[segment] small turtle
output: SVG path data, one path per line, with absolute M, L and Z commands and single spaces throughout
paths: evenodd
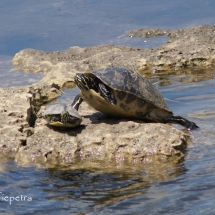
M 188 130 L 199 128 L 196 124 L 182 117 L 173 115 L 173 113 L 168 106 L 163 97 L 156 87 L 148 80 L 136 72 L 124 68 L 110 67 L 109 68 L 101 69 L 89 72 L 82 73 L 77 73 L 75 77 L 75 82 L 80 89 L 80 95 L 77 96 L 76 101 L 80 97 L 93 108 L 107 115 L 119 117 L 140 119 L 153 122 L 170 123 L 177 123 L 188 128 Z M 79 100 L 80 104 L 83 101 Z
M 60 104 L 60 103 L 49 106 L 47 110 L 42 114 L 42 117 L 46 120 L 48 124 L 52 126 L 65 128 L 68 127 L 74 127 L 79 126 L 82 120 L 82 119 L 78 111 L 79 106 L 82 101 L 82 99 L 80 98 L 75 98 L 72 104 L 73 105 L 64 104 Z

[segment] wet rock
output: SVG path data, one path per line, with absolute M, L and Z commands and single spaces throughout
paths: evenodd
M 34 73 L 39 72 L 44 74 L 43 82 L 58 84 L 60 87 L 67 86 L 74 86 L 74 76 L 76 72 L 81 72 L 112 66 L 124 67 L 142 73 L 155 73 L 161 71 L 172 71 L 202 69 L 207 69 L 213 66 L 215 61 L 215 26 L 203 25 L 183 29 L 175 30 L 149 29 L 140 29 L 132 31 L 128 36 L 149 37 L 167 35 L 170 39 L 167 43 L 159 47 L 151 49 L 142 49 L 123 46 L 107 45 L 102 45 L 84 48 L 77 47 L 77 46 L 69 48 L 68 50 L 56 52 L 46 52 L 30 49 L 23 50 L 16 54 L 13 59 L 13 63 L 18 69 Z
M 46 107 L 44 106 L 40 108 L 31 104 L 37 104 L 39 98 L 39 104 L 47 101 L 48 92 L 58 91 L 57 89 L 53 90 L 53 86 L 41 85 L 36 84 L 29 87 L 14 87 L 0 90 L 1 103 L 0 108 L 0 120 L 1 124 L 0 129 L 1 138 L 0 143 L 1 157 L 7 157 L 15 160 L 21 163 L 69 163 L 74 164 L 78 163 L 82 164 L 82 161 L 87 161 L 88 165 L 97 161 L 104 161 L 111 165 L 119 160 L 127 162 L 145 162 L 149 160 L 152 155 L 160 155 L 166 157 L 175 155 L 179 159 L 183 154 L 189 141 L 190 143 L 189 135 L 168 125 L 156 123 L 148 123 L 146 124 L 141 121 L 133 121 L 111 118 L 95 111 L 84 102 L 80 109 L 80 113 L 83 117 L 83 122 L 81 126 L 75 129 L 62 130 L 48 126 L 45 120 L 39 117 Z M 36 118 L 36 112 L 38 117 Z
M 127 35 L 127 36 L 132 37 L 137 37 L 150 38 L 160 36 L 164 36 L 170 34 L 171 30 L 155 29 L 136 29 L 138 30 L 133 30 L 128 34 Z

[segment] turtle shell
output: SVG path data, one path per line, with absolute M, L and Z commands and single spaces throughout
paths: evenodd
M 81 124 L 82 119 L 80 115 L 77 110 L 72 107 L 71 105 L 65 104 L 61 104 L 57 103 L 59 104 L 50 105 L 47 109 L 42 115 L 42 116 L 47 122 L 49 124 L 56 127 L 75 127 Z M 63 112 L 67 112 L 69 114 L 70 118 L 70 120 L 69 121 L 65 123 L 61 121 L 61 115 Z
M 92 70 L 92 74 L 96 76 L 98 78 L 105 84 L 113 89 L 123 92 L 127 93 L 132 94 L 150 103 L 155 106 L 164 110 L 171 111 L 168 106 L 163 97 L 156 87 L 147 79 L 138 73 L 124 68 L 112 67 L 107 68 L 93 71 Z
M 97 110 L 109 115 L 118 116 L 123 116 L 127 117 L 136 118 L 147 119 L 151 121 L 161 121 L 171 115 L 172 115 L 172 111 L 169 108 L 163 97 L 156 87 L 148 80 L 141 75 L 131 70 L 123 68 L 113 67 L 103 69 L 95 70 L 91 72 L 85 72 L 84 75 L 99 79 L 103 84 L 111 89 L 117 102 L 115 105 L 107 101 L 92 89 L 85 91 L 81 91 L 81 95 L 84 100 L 91 106 Z

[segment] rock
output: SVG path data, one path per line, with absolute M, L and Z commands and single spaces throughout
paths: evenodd
M 83 165 L 84 161 L 88 166 L 95 165 L 95 161 L 105 161 L 107 165 L 113 165 L 113 161 L 117 162 L 121 161 L 131 163 L 133 162 L 142 163 L 150 160 L 152 155 L 160 155 L 163 157 L 176 156 L 177 159 L 182 157 L 187 145 L 190 141 L 189 135 L 179 130 L 168 125 L 156 123 L 144 123 L 141 121 L 132 121 L 124 119 L 117 119 L 108 117 L 100 113 L 95 111 L 84 102 L 80 108 L 80 113 L 83 117 L 83 125 L 75 129 L 62 130 L 48 126 L 45 120 L 39 117 L 36 120 L 35 114 L 40 107 L 31 105 L 47 101 L 48 92 L 58 91 L 57 89 L 53 90 L 53 86 L 49 87 L 35 84 L 29 87 L 14 87 L 0 90 L 1 103 L 0 108 L 1 113 L 0 118 L 1 125 L 0 129 L 1 139 L 0 143 L 1 157 L 13 159 L 21 163 L 33 163 L 42 164 L 46 163 L 53 164 L 60 164 L 64 163 L 78 165 Z M 42 106 L 36 116 L 40 116 L 46 106 Z
M 18 151 L 21 146 L 26 144 L 26 139 L 27 135 L 22 130 L 30 128 L 29 123 L 28 124 L 29 118 L 28 114 L 31 108 L 30 104 L 31 94 L 29 94 L 26 87 L 13 87 L 15 88 L 4 89 L 0 89 L 0 98 L 1 102 L 0 109 L 0 133 L 1 137 L 0 141 L 1 157 L 13 157 Z
M 147 37 L 167 35 L 170 39 L 167 43 L 162 46 L 151 49 L 142 49 L 123 46 L 107 45 L 101 45 L 92 47 L 82 48 L 76 46 L 64 51 L 56 52 L 46 52 L 30 49 L 23 50 L 16 54 L 13 59 L 13 63 L 18 69 L 34 73 L 38 72 L 42 72 L 44 75 L 43 81 L 56 84 L 62 87 L 74 87 L 74 76 L 76 72 L 81 72 L 113 66 L 123 67 L 134 70 L 142 74 L 163 71 L 176 71 L 183 70 L 192 71 L 195 69 L 207 69 L 214 65 L 215 61 L 215 26 L 203 25 L 176 30 L 148 29 L 140 29 L 132 31 L 127 35 L 133 37 L 138 36 Z
M 49 102 L 54 99 L 61 95 L 62 91 L 60 87 L 60 86 L 57 85 L 53 83 L 46 84 L 42 83 L 43 84 L 39 83 L 41 84 L 35 84 L 31 86 L 30 86 L 28 91 L 32 96 L 30 102 L 31 105 L 34 106 L 40 106 L 45 103 Z
M 48 86 L 44 84 L 38 85 L 36 84 L 29 87 L 22 87 L 0 88 L 0 98 L 1 102 L 0 107 L 0 129 L 1 141 L 0 139 L 1 156 L 5 157 L 6 156 L 13 157 L 19 151 L 20 147 L 25 146 L 28 138 L 30 136 L 35 132 L 33 127 L 36 119 L 35 113 L 39 110 L 40 107 L 36 105 L 41 105 L 41 101 L 43 103 L 49 101 L 54 98 L 60 95 L 60 91 L 52 86 Z

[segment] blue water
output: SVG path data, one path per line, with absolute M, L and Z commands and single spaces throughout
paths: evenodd
M 22 166 L 13 161 L 9 162 L 1 161 L 0 170 L 0 214 L 7 214 L 154 214 L 215 214 L 214 192 L 215 170 L 214 124 L 215 114 L 208 118 L 198 117 L 199 111 L 213 111 L 215 102 L 215 90 L 214 71 L 204 71 L 205 74 L 193 74 L 178 76 L 172 74 L 165 77 L 151 77 L 166 99 L 171 109 L 178 115 L 193 118 L 202 129 L 191 133 L 195 144 L 189 146 L 184 159 L 171 167 L 151 168 L 144 166 L 139 169 L 121 170 L 109 172 L 103 170 L 64 168 L 60 166 L 56 168 L 44 168 L 33 166 Z M 182 0 L 178 1 L 166 0 L 161 1 L 155 0 L 119 0 L 99 1 L 93 0 L 47 1 L 18 0 L 14 1 L 2 0 L 0 10 L 0 87 L 27 85 L 34 83 L 41 79 L 42 75 L 27 74 L 22 71 L 15 71 L 10 61 L 17 52 L 25 48 L 32 48 L 47 51 L 54 51 L 65 50 L 72 46 L 79 46 L 84 47 L 102 44 L 118 44 L 143 48 L 147 48 L 162 45 L 168 40 L 164 37 L 148 39 L 124 37 L 131 30 L 142 28 L 161 28 L 170 29 L 183 28 L 200 24 L 215 24 L 215 15 L 214 11 L 215 1 L 207 0 Z M 190 81 L 182 81 L 197 76 L 203 78 L 207 73 L 210 78 Z M 60 99 L 67 100 L 66 92 Z
M 49 51 L 56 51 L 68 49 L 71 46 L 79 46 L 83 47 L 109 43 L 114 43 L 120 36 L 124 35 L 131 30 L 139 28 L 163 28 L 167 29 L 174 28 L 182 28 L 199 24 L 214 24 L 215 20 L 214 10 L 215 2 L 210 0 L 184 0 L 176 1 L 166 0 L 162 1 L 154 0 L 117 0 L 119 1 L 111 0 L 107 1 L 103 0 L 98 1 L 94 0 L 89 1 L 85 0 L 57 1 L 48 0 L 44 1 L 40 0 L 35 1 L 19 0 L 14 1 L 2 0 L 0 10 L 0 26 L 1 30 L 0 37 L 0 55 L 7 55 L 12 56 L 23 48 L 31 48 Z

